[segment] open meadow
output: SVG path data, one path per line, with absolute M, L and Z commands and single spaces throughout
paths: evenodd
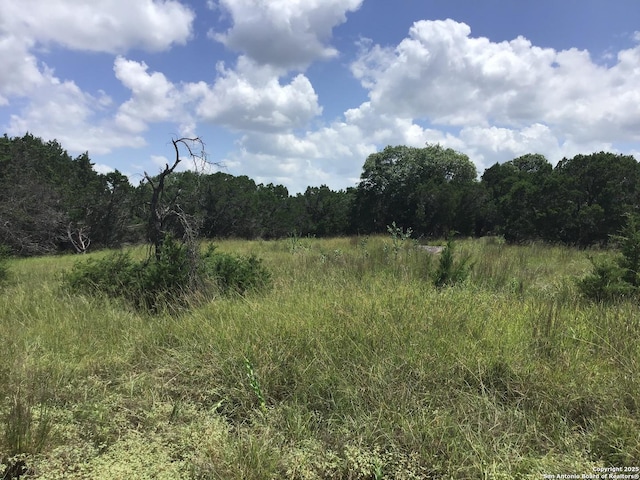
M 5 478 L 73 479 L 482 479 L 541 479 L 546 474 L 595 474 L 598 467 L 640 467 L 640 308 L 629 301 L 604 306 L 581 299 L 574 281 L 592 269 L 588 256 L 608 253 L 537 244 L 511 246 L 496 238 L 457 241 L 455 258 L 469 254 L 474 267 L 465 282 L 439 289 L 431 281 L 439 260 L 409 240 L 379 236 L 339 239 L 292 238 L 276 241 L 216 241 L 219 251 L 258 255 L 271 273 L 271 290 L 239 297 L 221 297 L 176 314 L 143 314 L 115 300 L 75 295 L 61 289 L 62 276 L 81 255 L 10 260 L 10 277 L 0 289 L 0 458 Z

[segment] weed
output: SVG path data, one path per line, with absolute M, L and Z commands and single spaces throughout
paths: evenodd
M 0 456 L 0 464 L 4 465 L 4 473 L 0 467 L 1 478 L 5 479 L 18 478 L 29 471 L 28 464 L 28 456 L 40 453 L 50 440 L 52 425 L 51 418 L 45 397 L 47 390 L 46 383 L 41 383 L 23 379 L 15 379 L 16 384 L 10 386 L 9 399 L 9 407 L 4 416 L 4 457 Z
M 288 239 L 289 245 L 289 249 L 290 253 L 295 254 L 296 252 L 309 250 L 311 248 L 309 243 L 302 240 L 304 238 L 295 230 L 289 233 Z
M 362 257 L 367 258 L 370 254 L 368 250 L 367 251 L 367 246 L 369 241 L 369 237 L 367 236 L 363 236 L 365 237 L 360 237 L 358 243 L 358 248 L 361 253 Z
M 552 357 L 557 348 L 561 347 L 561 340 L 559 337 L 559 323 L 561 315 L 557 304 L 550 302 L 544 306 L 542 311 L 537 313 L 532 320 L 533 327 L 532 338 L 534 351 L 540 355 L 548 358 Z
M 259 403 L 260 408 L 264 411 L 266 408 L 266 401 L 262 389 L 260 382 L 255 373 L 253 365 L 248 358 L 245 357 L 244 361 L 245 363 L 246 374 L 249 382 L 249 384 Z
M 412 228 L 408 227 L 405 232 L 402 227 L 398 227 L 394 221 L 390 226 L 387 226 L 387 230 L 391 237 L 392 242 L 392 246 L 394 257 L 398 258 L 397 257 L 405 242 L 411 238 Z
M 640 456 L 640 440 L 637 433 L 639 427 L 637 419 L 612 415 L 603 418 L 601 423 L 598 427 L 592 434 L 590 444 L 593 454 L 599 459 L 603 460 L 605 464 L 618 467 L 637 467 L 637 461 Z

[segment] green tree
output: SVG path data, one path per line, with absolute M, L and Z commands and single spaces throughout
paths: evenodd
M 287 188 L 282 185 L 275 185 L 270 183 L 266 185 L 262 184 L 257 185 L 256 194 L 256 204 L 259 215 L 259 237 L 264 238 L 281 238 L 285 237 L 296 228 L 296 224 L 295 219 L 299 217 L 293 209 L 293 204 L 290 200 L 289 194 Z
M 102 184 L 102 194 L 99 202 L 95 207 L 95 211 L 91 218 L 91 235 L 98 244 L 111 248 L 121 246 L 125 241 L 134 243 L 143 240 L 134 225 L 134 201 L 135 189 L 130 183 L 127 177 L 117 170 L 99 176 Z
M 31 255 L 56 252 L 65 249 L 73 248 L 82 253 L 90 246 L 116 246 L 127 237 L 132 218 L 130 206 L 133 190 L 127 178 L 117 172 L 105 175 L 98 174 L 93 168 L 93 164 L 87 151 L 73 159 L 56 140 L 46 142 L 28 133 L 22 137 L 10 138 L 6 135 L 0 139 L 0 242 L 10 246 L 14 254 Z
M 564 242 L 585 245 L 597 243 L 607 243 L 610 237 L 620 231 L 626 221 L 626 214 L 637 211 L 640 191 L 638 185 L 640 178 L 640 167 L 634 157 L 601 152 L 588 155 L 578 155 L 570 159 L 564 159 L 559 162 L 554 171 L 559 189 L 562 193 L 561 202 L 557 209 L 557 214 L 561 217 L 564 227 L 561 233 L 561 238 Z
M 253 238 L 258 237 L 260 228 L 257 207 L 257 187 L 254 181 L 246 176 L 235 176 L 225 173 L 219 172 L 202 178 L 200 197 L 203 217 L 202 234 L 208 238 L 217 237 L 223 238 L 228 237 Z
M 476 183 L 476 168 L 467 156 L 451 149 L 446 149 L 439 145 L 428 145 L 423 148 L 401 146 L 387 147 L 381 152 L 370 155 L 365 162 L 356 195 L 355 213 L 360 219 L 360 229 L 366 232 L 383 232 L 385 226 L 396 220 L 399 224 L 412 225 L 417 234 L 434 235 L 446 235 L 449 231 L 462 229 L 468 230 L 469 220 L 461 213 Z
M 344 190 L 334 191 L 324 184 L 319 187 L 308 187 L 304 193 L 299 196 L 304 203 L 305 221 L 305 225 L 300 225 L 299 229 L 302 233 L 307 234 L 315 235 L 319 237 L 345 235 L 349 229 L 349 214 L 351 207 L 351 194 Z
M 497 163 L 485 171 L 482 177 L 482 183 L 488 193 L 493 215 L 490 221 L 494 233 L 503 234 L 508 241 L 522 241 L 539 237 L 546 221 L 548 184 L 553 168 L 544 156 L 537 154 L 528 154 L 502 164 Z
M 640 288 L 640 219 L 637 214 L 629 214 L 625 216 L 626 222 L 619 235 L 612 237 L 619 243 L 622 256 L 619 260 L 618 264 L 624 270 L 623 277 L 625 281 L 636 289 Z
M 629 214 L 625 216 L 626 222 L 619 234 L 611 237 L 619 244 L 620 253 L 613 259 L 596 260 L 592 259 L 593 269 L 591 273 L 578 281 L 578 286 L 581 293 L 589 299 L 601 302 L 615 301 L 626 298 L 637 299 L 640 286 L 640 220 L 636 214 Z
M 74 244 L 81 251 L 85 250 L 94 238 L 102 220 L 101 207 L 109 193 L 103 178 L 95 171 L 87 152 L 73 160 L 56 140 L 45 142 L 29 133 L 22 137 L 10 138 L 6 135 L 0 139 L 0 242 L 9 246 L 15 254 L 30 255 L 56 252 Z
M 60 205 L 62 201 L 61 195 L 48 180 L 42 169 L 47 158 L 52 154 L 46 150 L 52 145 L 46 145 L 39 139 L 29 134 L 21 138 L 10 138 L 5 134 L 0 143 L 0 243 L 8 246 L 13 253 L 20 255 L 32 255 L 55 252 L 64 238 L 64 226 L 66 219 Z

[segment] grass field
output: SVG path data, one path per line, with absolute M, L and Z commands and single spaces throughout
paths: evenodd
M 475 265 L 466 283 L 437 290 L 430 279 L 438 260 L 408 241 L 394 243 L 389 236 L 329 240 L 294 238 L 278 241 L 218 241 L 219 251 L 258 255 L 272 272 L 273 288 L 266 293 L 218 299 L 178 315 L 144 315 L 117 301 L 71 295 L 60 288 L 62 273 L 81 257 L 71 256 L 11 260 L 9 281 L 0 289 L 0 415 L 0 476 L 49 479 L 512 479 L 539 479 L 552 474 L 594 474 L 597 467 L 640 467 L 640 310 L 636 304 L 598 305 L 580 299 L 573 280 L 591 270 L 585 251 L 545 245 L 509 246 L 494 238 L 457 242 L 457 255 L 470 254 Z

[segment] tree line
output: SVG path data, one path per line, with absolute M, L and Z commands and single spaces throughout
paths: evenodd
M 453 233 L 468 236 L 501 235 L 509 242 L 540 240 L 583 246 L 605 243 L 623 227 L 627 215 L 638 211 L 640 204 L 640 166 L 634 157 L 604 152 L 561 159 L 554 168 L 542 154 L 528 154 L 486 169 L 479 179 L 474 165 L 465 154 L 436 145 L 422 147 L 391 146 L 369 156 L 364 163 L 360 181 L 356 187 L 335 191 L 323 184 L 292 196 L 284 185 L 258 184 L 248 176 L 235 176 L 222 172 L 206 174 L 189 171 L 175 172 L 163 179 L 166 197 L 193 223 L 200 238 L 281 238 L 290 235 L 331 236 L 384 233 L 392 223 L 413 229 L 414 237 L 445 237 Z M 147 226 L 155 176 L 148 176 L 137 186 L 132 185 L 127 177 L 118 171 L 102 174 L 96 172 L 87 152 L 74 158 L 56 141 L 45 141 L 30 134 L 12 138 L 5 135 L 0 140 L 0 243 L 17 255 L 34 255 L 70 251 L 82 252 L 90 248 L 108 248 L 149 241 Z M 184 224 L 177 221 L 168 228 L 176 235 L 184 235 Z

